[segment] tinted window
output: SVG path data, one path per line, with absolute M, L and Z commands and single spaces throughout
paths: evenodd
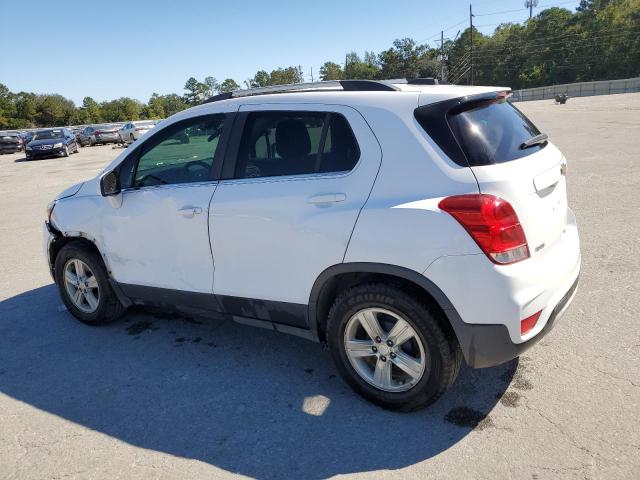
M 522 143 L 540 133 L 533 123 L 524 116 L 519 110 L 506 100 L 492 102 L 451 116 L 449 122 L 455 136 L 463 150 L 471 166 L 489 165 L 517 159 L 526 156 L 543 148 L 546 144 L 536 145 L 525 149 L 521 148 Z
M 248 116 L 242 137 L 235 174 L 235 178 L 249 178 L 330 172 L 345 171 L 351 170 L 358 161 L 359 151 L 355 138 L 345 118 L 338 114 L 331 114 L 324 112 L 256 112 Z
M 216 115 L 186 120 L 170 126 L 153 136 L 143 146 L 135 174 L 133 186 L 138 187 L 154 185 L 200 182 L 209 180 L 218 144 L 224 125 L 224 115 Z

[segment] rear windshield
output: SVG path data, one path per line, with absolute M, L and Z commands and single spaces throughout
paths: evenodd
M 531 146 L 527 148 L 521 148 L 522 143 L 541 133 L 532 122 L 514 106 L 505 100 L 487 103 L 472 109 L 466 110 L 449 116 L 448 120 L 453 133 L 466 156 L 470 166 L 478 166 L 502 163 L 524 157 L 545 147 L 546 143 Z

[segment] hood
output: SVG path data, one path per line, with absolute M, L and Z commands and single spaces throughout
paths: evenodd
M 39 145 L 52 145 L 58 143 L 64 143 L 65 139 L 63 138 L 58 138 L 54 139 L 50 139 L 34 140 L 28 143 L 28 146 L 32 146 L 31 147 Z
M 79 192 L 84 183 L 85 182 L 80 182 L 80 183 L 73 185 L 70 187 L 66 189 L 57 196 L 55 200 L 59 200 L 65 198 L 67 198 L 73 196 Z

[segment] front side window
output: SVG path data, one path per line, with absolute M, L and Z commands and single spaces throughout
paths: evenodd
M 344 171 L 351 170 L 357 162 L 360 154 L 354 135 L 345 118 L 337 113 L 317 112 L 268 111 L 249 114 L 243 132 L 236 165 L 235 178 L 253 178 Z
M 200 182 L 209 180 L 214 163 L 215 155 L 224 126 L 224 115 L 212 115 L 182 121 L 167 127 L 152 137 L 143 146 L 135 173 L 133 186 L 138 187 L 171 184 Z

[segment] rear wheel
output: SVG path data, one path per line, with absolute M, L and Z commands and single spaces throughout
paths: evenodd
M 58 288 L 63 301 L 68 310 L 80 321 L 92 325 L 96 325 L 108 323 L 120 317 L 125 310 L 113 291 L 109 283 L 107 273 L 101 258 L 93 251 L 81 243 L 74 241 L 64 246 L 57 255 L 55 262 L 55 277 Z
M 455 338 L 450 338 L 440 325 L 439 311 L 419 301 L 398 288 L 380 282 L 353 287 L 339 295 L 330 311 L 327 327 L 327 337 L 331 353 L 340 374 L 355 391 L 372 402 L 389 409 L 408 411 L 424 407 L 436 401 L 455 380 L 462 360 L 460 349 Z

